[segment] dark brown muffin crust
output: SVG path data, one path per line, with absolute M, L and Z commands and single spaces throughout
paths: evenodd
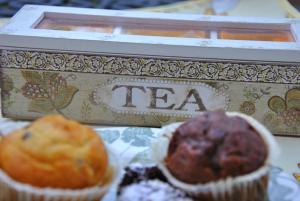
M 263 165 L 267 157 L 267 147 L 263 140 L 251 125 L 245 120 L 239 117 L 229 117 L 223 112 L 208 112 L 189 120 L 180 126 L 174 133 L 169 146 L 166 160 L 166 164 L 169 170 L 177 179 L 190 184 L 205 183 L 221 179 L 243 175 L 253 172 Z

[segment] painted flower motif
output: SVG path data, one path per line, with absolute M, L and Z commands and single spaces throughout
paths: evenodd
M 31 55 L 24 53 L 24 57 L 27 58 L 28 58 L 28 62 L 26 63 L 28 66 L 28 68 L 35 69 L 44 69 L 46 68 L 46 64 L 50 62 L 47 62 L 47 54 L 45 53 L 39 53 L 41 54 L 35 53 Z M 24 63 L 21 65 L 25 65 Z
M 237 64 L 227 64 L 224 70 L 225 71 L 225 75 L 227 79 L 234 80 L 238 79 L 239 75 L 239 65 Z
M 146 67 L 145 72 L 142 73 L 148 75 L 160 76 L 164 71 L 162 63 L 160 60 L 156 60 L 155 62 L 154 60 L 146 64 Z
M 8 55 L 4 54 L 0 57 L 1 65 L 2 66 L 9 66 L 10 61 L 9 60 L 10 57 Z
M 14 56 L 14 58 L 16 62 L 17 65 L 21 65 L 26 63 L 26 61 L 27 61 L 24 53 L 20 52 L 21 53 L 16 53 Z
M 279 72 L 281 78 L 287 81 L 290 81 L 296 78 L 297 76 L 297 68 L 295 67 L 292 67 L 288 68 L 281 68 Z
M 200 73 L 200 68 L 196 65 L 190 64 L 186 66 L 187 70 L 187 71 L 186 73 L 188 77 L 195 78 L 199 77 Z
M 298 127 L 300 126 L 300 89 L 298 88 L 293 88 L 286 92 L 285 98 L 283 98 L 279 96 L 274 96 L 269 99 L 268 104 L 269 108 L 279 116 L 281 117 L 283 121 L 287 126 Z
M 165 62 L 164 64 L 167 74 L 169 75 L 178 77 L 180 74 L 182 67 L 183 65 L 184 67 L 184 64 L 178 61 L 173 61 L 169 62 Z
M 292 110 L 287 110 L 281 113 L 281 116 L 284 121 L 284 122 L 287 126 L 296 127 L 300 125 L 300 111 L 293 110 L 291 109 Z
M 59 69 L 61 68 L 65 65 L 65 61 L 64 56 L 59 54 L 55 54 L 56 55 L 53 55 L 52 60 L 52 62 L 53 60 L 52 65 L 54 69 Z
M 85 63 L 89 65 L 89 66 L 93 73 L 94 72 L 98 72 L 103 73 L 105 65 L 106 65 L 108 61 L 107 57 L 103 57 L 94 56 L 90 57 L 85 57 Z
M 40 69 L 44 69 L 46 65 L 47 61 L 46 63 L 46 58 L 41 56 L 36 56 L 38 57 L 34 57 L 32 61 L 33 68 L 34 67 Z
M 240 111 L 243 113 L 247 114 L 248 115 L 252 115 L 254 114 L 256 110 L 255 103 L 254 103 L 250 101 L 246 101 L 242 103 L 240 107 Z
M 254 80 L 258 74 L 259 72 L 258 67 L 255 65 L 247 65 L 246 67 L 245 65 L 244 75 L 247 80 Z
M 124 65 L 123 67 L 122 60 L 121 58 L 117 58 L 113 60 L 112 61 L 109 66 L 111 67 L 107 69 L 107 72 L 111 72 L 119 74 L 123 74 L 122 73 L 125 67 Z
M 59 93 L 60 93 L 63 88 L 67 87 L 67 82 L 65 78 L 59 75 L 57 77 L 56 75 L 53 79 L 47 80 L 47 95 L 48 93 L 53 100 Z
M 49 94 L 47 93 L 46 88 L 45 90 L 41 84 L 37 84 L 29 82 L 26 82 L 24 86 L 21 88 L 22 92 L 23 96 L 24 96 L 30 99 L 48 98 L 49 98 Z
M 208 64 L 207 67 L 206 76 L 210 78 L 213 78 L 217 76 L 219 72 L 220 67 L 219 64 L 215 63 L 211 63 L 213 64 Z
M 138 60 L 140 59 L 127 59 L 123 61 L 122 60 L 122 64 L 125 68 L 130 73 L 140 74 L 141 70 L 141 64 L 140 66 L 141 62 Z
M 41 113 L 49 113 L 55 111 L 62 114 L 61 110 L 67 107 L 71 102 L 74 96 L 79 90 L 75 87 L 67 84 L 66 79 L 58 73 L 46 72 L 41 73 L 34 71 L 22 71 L 22 75 L 26 82 L 21 89 L 23 96 L 31 100 L 29 107 L 29 111 Z
M 252 115 L 254 114 L 256 110 L 255 103 L 254 103 L 250 101 L 247 101 L 243 102 L 240 106 L 240 110 L 241 112 L 246 114 L 248 115 Z
M 271 112 L 269 112 L 265 114 L 263 118 L 263 120 L 264 124 L 270 128 L 275 128 L 282 124 L 283 122 L 281 118 L 275 114 Z
M 276 81 L 278 78 L 278 72 L 271 66 L 267 68 L 263 71 L 265 71 L 264 74 L 264 79 L 269 82 L 274 81 Z
M 82 57 L 74 56 L 74 57 L 67 61 L 66 65 L 66 69 L 68 70 L 75 71 L 83 71 L 85 66 L 84 61 L 83 63 Z

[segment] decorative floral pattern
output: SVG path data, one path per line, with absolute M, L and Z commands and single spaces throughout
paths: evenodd
M 285 98 L 283 98 L 279 96 L 274 96 L 270 98 L 268 102 L 269 108 L 279 116 L 287 126 L 294 127 L 299 127 L 300 125 L 300 89 L 298 88 L 293 88 L 286 92 Z
M 145 58 L 105 56 L 82 55 L 61 53 L 62 54 L 25 51 L 12 51 L 4 50 L 2 54 L 1 65 L 6 68 L 16 68 L 27 69 L 83 72 L 105 74 L 144 76 L 170 77 L 177 78 L 192 78 L 204 80 L 218 80 L 235 81 L 258 82 L 281 83 L 297 84 L 300 80 L 300 64 L 267 64 L 261 63 L 253 64 L 231 61 L 233 62 L 226 62 L 192 61 L 172 59 L 161 59 Z
M 268 87 L 264 89 L 260 89 L 253 87 L 244 87 L 243 91 L 243 95 L 246 99 L 247 100 L 241 103 L 240 108 L 239 107 L 240 112 L 244 113 L 248 115 L 253 115 L 256 111 L 256 102 L 262 98 L 263 96 L 271 94 L 270 93 L 271 87 Z M 254 66 L 250 66 L 250 68 L 254 68 L 247 73 L 254 75 L 256 73 L 255 68 Z
M 67 84 L 67 79 L 58 73 L 44 72 L 41 73 L 33 71 L 22 71 L 22 75 L 26 82 L 21 89 L 22 95 L 31 100 L 29 107 L 29 111 L 41 113 L 49 113 L 55 111 L 62 113 L 62 109 L 66 108 L 71 102 L 75 93 L 79 90 L 75 87 Z
M 270 95 L 270 93 L 271 87 L 263 88 L 259 89 L 254 87 L 245 87 L 243 91 L 243 94 L 246 99 L 251 102 L 255 102 L 260 99 L 264 96 L 266 95 Z
M 279 117 L 281 116 L 279 116 L 273 112 L 269 112 L 265 114 L 263 118 L 263 121 L 266 125 L 267 126 L 270 128 L 274 128 L 273 129 L 283 124 L 282 121 L 283 120 Z
M 92 109 L 91 106 L 88 101 L 83 101 L 83 103 L 81 107 L 81 113 L 82 119 L 84 119 L 86 121 L 90 120 L 91 116 Z
M 255 103 L 254 103 L 250 101 L 245 101 L 245 103 L 244 101 L 240 107 L 240 111 L 243 113 L 248 114 L 246 115 L 251 115 L 255 113 L 256 110 Z

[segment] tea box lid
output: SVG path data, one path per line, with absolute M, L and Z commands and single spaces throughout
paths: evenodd
M 191 59 L 238 60 L 278 62 L 300 62 L 300 20 L 294 19 L 252 18 L 221 16 L 208 16 L 177 14 L 150 13 L 131 11 L 122 11 L 80 8 L 25 5 L 0 31 L 0 49 L 38 50 L 56 52 L 69 52 L 110 55 L 131 55 L 153 57 L 177 57 Z

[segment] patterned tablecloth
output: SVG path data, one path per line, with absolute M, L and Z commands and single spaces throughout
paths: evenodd
M 160 129 L 148 128 L 125 127 L 101 128 L 95 128 L 95 129 L 110 148 L 114 152 L 118 155 L 121 160 L 122 167 L 133 163 L 151 164 L 153 163 L 151 158 L 150 149 L 151 142 L 157 138 L 160 133 Z M 290 175 L 285 172 L 281 169 L 277 167 L 273 167 L 270 176 L 270 180 L 268 192 L 268 201 L 300 201 L 300 184 Z M 17 128 L 21 128 L 27 124 L 26 122 L 18 122 L 2 119 L 0 122 L 0 133 L 4 134 L 4 135 Z M 114 201 L 116 196 L 116 184 L 110 191 L 106 197 L 104 201 Z

